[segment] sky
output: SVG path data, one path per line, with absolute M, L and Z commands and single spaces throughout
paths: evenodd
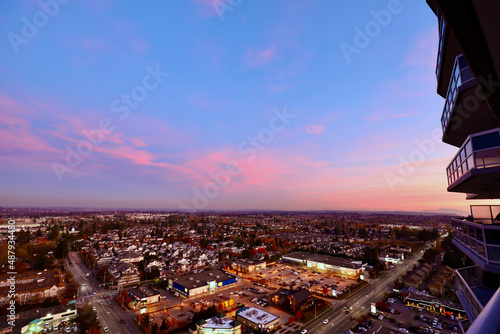
M 436 94 L 435 64 L 438 40 L 436 17 L 423 1 L 190 0 L 175 1 L 61 0 L 21 1 L 7 0 L 0 2 L 0 206 L 70 207 L 223 210 L 436 210 L 442 208 L 468 210 L 468 205 L 483 203 L 465 201 L 465 194 L 447 193 L 445 169 L 458 149 L 441 142 L 440 121 L 444 100 Z

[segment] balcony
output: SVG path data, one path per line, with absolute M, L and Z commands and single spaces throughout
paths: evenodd
M 435 12 L 437 16 L 439 28 L 438 27 L 439 39 L 438 50 L 437 54 L 436 65 L 437 91 L 440 96 L 445 97 L 450 78 L 452 74 L 455 58 L 458 54 L 462 53 L 461 48 L 455 35 L 452 29 L 449 29 L 449 26 L 437 7 L 436 1 L 432 0 L 427 0 L 427 2 Z
M 484 213 L 485 218 L 480 216 L 461 220 L 452 218 L 453 239 L 453 243 L 478 265 L 482 270 L 494 273 L 500 274 L 500 226 L 497 219 L 500 210 L 500 206 L 474 206 L 473 212 L 480 213 Z M 488 217 L 486 217 L 488 210 L 492 214 Z
M 478 282 L 475 273 L 475 267 L 466 267 L 455 270 L 456 275 L 457 295 L 468 316 L 471 321 L 474 321 L 479 314 L 483 309 L 489 299 L 494 294 L 483 293 L 478 286 Z
M 439 81 L 441 72 L 441 68 L 443 57 L 444 48 L 446 33 L 446 23 L 442 15 L 438 15 L 439 19 L 438 18 L 439 24 L 439 41 L 437 58 L 436 65 L 436 77 L 439 83 Z
M 455 192 L 467 193 L 467 198 L 472 199 L 493 199 L 500 198 L 500 127 L 492 130 L 474 134 L 467 137 L 464 143 L 447 168 L 448 191 Z

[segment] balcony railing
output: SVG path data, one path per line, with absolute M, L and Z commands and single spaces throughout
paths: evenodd
M 447 168 L 447 172 L 448 184 L 449 186 L 456 182 L 465 174 L 469 171 L 475 169 L 482 169 L 500 166 L 500 127 L 489 131 L 476 134 L 469 136 L 464 143 Z
M 482 310 L 483 310 L 484 306 L 479 300 L 474 293 L 472 289 L 478 286 L 478 282 L 475 273 L 475 267 L 467 267 L 455 270 L 456 274 L 457 290 L 459 298 L 466 311 L 468 316 L 469 316 L 473 322 Z
M 472 205 L 470 206 L 472 221 L 476 223 L 487 224 L 500 224 L 500 205 Z
M 470 218 L 462 220 L 456 219 L 452 219 L 452 225 L 454 241 L 457 245 L 466 249 L 470 252 L 469 256 L 474 255 L 481 261 L 486 264 L 500 268 L 500 225 L 496 223 L 496 218 L 500 210 L 500 206 L 474 206 L 473 212 L 479 213 L 479 217 Z M 494 270 L 500 273 L 500 269 Z
M 438 81 L 439 81 L 441 70 L 441 66 L 443 54 L 444 45 L 446 30 L 446 23 L 442 15 L 438 15 L 439 19 L 439 41 L 437 57 L 436 66 L 436 77 Z
M 441 121 L 443 133 L 445 133 L 450 121 L 451 116 L 456 103 L 460 87 L 467 82 L 475 80 L 471 71 L 465 59 L 462 55 L 458 55 L 455 59 L 453 70 L 450 80 L 446 96 L 446 99 L 442 114 Z

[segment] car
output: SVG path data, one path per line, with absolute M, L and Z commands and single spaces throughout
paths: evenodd
M 355 319 L 352 315 L 349 319 L 350 321 L 351 319 L 351 321 Z
M 103 331 L 104 329 L 104 332 L 109 332 L 109 331 L 108 327 L 104 327 Z
M 96 307 L 94 306 L 92 307 L 93 311 L 96 311 Z
M 112 308 L 112 305 L 110 304 L 107 305 L 109 306 L 107 307 Z
M 71 328 L 69 327 L 67 327 L 65 331 L 67 332 L 65 333 L 70 333 L 71 332 Z
M 330 320 L 326 319 L 323 321 L 323 324 L 327 324 L 329 321 Z
M 58 330 L 58 326 L 56 325 L 54 325 L 53 328 L 54 331 Z
M 382 320 L 384 317 L 381 313 L 378 317 L 378 320 Z
M 125 323 L 125 320 L 124 319 L 120 319 L 120 323 L 123 324 Z
M 308 332 L 307 329 L 305 329 L 301 331 L 301 334 L 306 334 Z
M 405 328 L 400 328 L 399 331 L 401 332 L 408 333 L 409 331 Z
M 94 292 L 93 291 L 93 295 L 96 295 L 98 293 Z

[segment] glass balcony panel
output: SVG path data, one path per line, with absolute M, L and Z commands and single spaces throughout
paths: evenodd
M 497 206 L 491 206 L 491 210 L 492 218 L 498 221 L 495 223 L 500 223 L 500 205 L 495 205 Z
M 468 157 L 467 162 L 468 168 L 469 170 L 474 168 L 475 167 L 474 162 L 474 158 L 472 155 Z
M 476 242 L 475 239 L 470 238 L 470 247 L 476 254 L 477 252 Z
M 474 79 L 473 75 L 470 69 L 471 68 L 467 68 L 463 70 L 461 74 L 461 78 L 462 82 L 467 82 L 473 79 Z
M 472 144 L 470 140 L 466 142 L 466 144 L 464 148 L 465 148 L 466 154 L 468 156 L 470 156 L 471 155 L 473 151 L 472 150 Z
M 496 246 L 487 246 L 488 254 L 488 260 L 498 262 L 500 261 L 500 247 Z
M 443 132 L 446 132 L 446 128 L 448 127 L 451 115 L 455 105 L 460 87 L 463 83 L 474 79 L 471 71 L 462 55 L 460 55 L 455 58 L 455 61 L 453 71 L 451 76 L 446 95 L 446 100 L 444 105 L 441 119 L 442 127 Z M 438 62 L 440 59 L 438 56 Z
M 485 258 L 486 258 L 486 256 L 484 244 L 478 242 L 477 245 L 478 250 L 477 248 L 477 250 L 478 254 Z
M 485 240 L 486 244 L 493 245 L 500 245 L 500 230 L 496 229 L 493 229 L 485 228 L 485 232 L 484 230 L 485 236 Z
M 479 241 L 484 242 L 483 231 L 483 229 L 478 227 L 475 228 L 476 234 L 476 239 Z

